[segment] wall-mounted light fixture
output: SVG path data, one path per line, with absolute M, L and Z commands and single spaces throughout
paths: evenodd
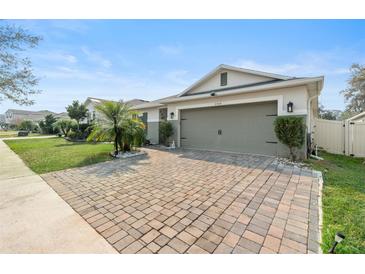
M 290 101 L 287 105 L 287 111 L 288 113 L 292 113 L 293 111 L 293 103 L 291 102 Z
M 170 114 L 170 118 L 173 119 L 175 114 L 173 113 L 175 112 L 171 112 Z

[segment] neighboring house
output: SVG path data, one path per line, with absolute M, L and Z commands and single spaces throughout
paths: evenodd
M 59 113 L 53 113 L 53 115 L 56 116 L 54 117 L 58 119 L 63 118 L 69 118 L 68 113 L 66 112 L 63 112 Z
M 104 102 L 111 101 L 113 100 L 108 100 L 97 98 L 92 97 L 88 97 L 85 101 L 84 103 L 86 107 L 88 110 L 88 118 L 82 122 L 84 122 L 84 123 L 93 121 L 93 120 L 98 118 L 100 114 L 96 111 L 95 107 Z M 143 100 L 139 99 L 133 99 L 131 100 L 125 101 L 125 103 L 132 107 L 143 103 L 147 103 L 148 101 Z
M 363 112 L 358 114 L 346 120 L 349 120 L 347 121 L 358 122 L 365 122 L 365 111 Z
M 305 77 L 297 78 L 224 65 L 220 65 L 184 91 L 177 95 L 138 105 L 132 108 L 139 111 L 147 118 L 147 138 L 153 143 L 159 143 L 159 123 L 165 119 L 173 124 L 175 131 L 173 139 L 178 147 L 218 151 L 224 151 L 281 156 L 288 156 L 288 149 L 277 141 L 274 131 L 273 122 L 277 116 L 293 115 L 305 117 L 307 133 L 311 134 L 313 125 L 313 118 L 318 115 L 318 98 L 323 86 L 324 77 Z M 300 151 L 300 157 L 306 157 L 306 145 Z
M 7 128 L 6 127 L 5 118 L 5 114 L 0 114 L 0 130 L 3 129 Z
M 51 114 L 55 116 L 56 117 L 64 117 L 65 114 L 63 113 L 58 114 L 47 110 L 37 111 L 32 111 L 13 109 L 8 109 L 5 113 L 5 123 L 9 125 L 17 125 L 23 121 L 24 120 L 30 120 L 34 122 L 38 122 L 44 119 L 47 115 Z

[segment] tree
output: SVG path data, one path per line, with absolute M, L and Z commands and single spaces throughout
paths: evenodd
M 27 48 L 33 48 L 38 45 L 41 38 L 30 34 L 24 28 L 6 25 L 4 26 L 0 26 L 0 102 L 4 100 L 9 100 L 21 105 L 32 105 L 35 101 L 30 99 L 31 96 L 40 92 L 41 91 L 35 88 L 39 81 L 39 79 L 33 74 L 31 60 L 22 54 Z
M 360 112 L 365 111 L 365 66 L 357 64 L 353 64 L 350 69 L 351 76 L 348 82 L 349 87 L 341 92 L 344 96 L 347 103 L 346 110 L 347 111 L 355 114 Z
M 33 121 L 29 120 L 24 120 L 20 123 L 19 128 L 21 130 L 33 131 L 36 127 L 36 125 Z
M 74 101 L 73 101 L 71 105 L 67 106 L 66 109 L 70 118 L 75 120 L 77 124 L 77 127 L 79 130 L 80 126 L 80 121 L 85 118 L 87 117 L 88 110 L 84 104 L 78 102 L 80 101 L 76 100 Z
M 138 118 L 133 118 L 131 119 L 127 119 L 123 124 L 122 139 L 123 147 L 123 151 L 130 151 L 131 149 L 131 145 L 139 146 L 143 144 L 145 136 L 145 126 L 143 122 Z
M 57 132 L 56 130 L 55 132 L 53 125 L 57 120 L 52 114 L 50 114 L 45 116 L 45 119 L 39 122 L 39 127 L 40 127 L 43 134 L 52 134 Z
M 340 119 L 342 115 L 342 111 L 338 110 L 332 110 L 324 109 L 324 107 L 325 106 L 321 105 L 319 107 L 319 116 L 321 119 L 330 120 L 338 120 Z
M 91 141 L 98 141 L 113 140 L 114 144 L 114 155 L 116 156 L 119 151 L 125 151 L 130 149 L 131 136 L 134 136 L 137 127 L 138 128 L 144 129 L 144 124 L 138 118 L 134 118 L 136 113 L 130 110 L 130 107 L 122 102 L 105 102 L 95 107 L 102 115 L 101 119 L 98 121 L 96 123 L 93 130 L 86 140 Z
M 280 116 L 282 117 L 277 117 L 274 123 L 276 135 L 280 142 L 288 146 L 290 152 L 291 160 L 295 161 L 296 158 L 295 149 L 303 146 L 305 139 L 305 126 L 303 117 L 287 116 Z
M 74 128 L 77 127 L 77 124 L 75 120 L 67 119 L 58 119 L 53 125 L 54 128 L 63 133 L 66 138 L 73 127 Z
M 168 145 L 168 141 L 171 136 L 172 136 L 174 131 L 172 123 L 168 121 L 162 121 L 159 126 L 159 134 L 161 138 L 161 142 L 166 145 Z

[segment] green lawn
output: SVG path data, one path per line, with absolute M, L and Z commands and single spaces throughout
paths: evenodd
M 325 159 L 322 161 L 309 160 L 314 169 L 322 171 L 324 176 L 323 199 L 323 224 L 322 237 L 323 243 L 322 248 L 324 253 L 327 253 L 334 239 L 335 233 L 339 231 L 343 232 L 347 238 L 337 246 L 336 253 L 365 253 L 365 168 L 364 159 L 349 157 L 348 156 L 336 155 L 323 152 L 320 156 Z
M 99 162 L 110 160 L 112 158 L 108 155 L 113 149 L 112 144 L 98 144 L 69 142 L 62 138 L 56 138 L 39 139 L 3 140 L 14 152 L 18 154 L 33 171 L 40 174 L 48 172 L 70 168 L 83 166 Z

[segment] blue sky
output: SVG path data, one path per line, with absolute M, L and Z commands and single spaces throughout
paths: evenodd
M 355 20 L 219 20 L 6 20 L 0 24 L 10 23 L 23 26 L 31 32 L 42 36 L 43 40 L 38 47 L 28 52 L 33 61 L 35 73 L 41 78 L 40 87 L 43 91 L 40 95 L 35 96 L 36 104 L 30 107 L 18 106 L 7 101 L 0 102 L 0 114 L 11 108 L 40 110 L 47 109 L 58 112 L 65 111 L 65 107 L 75 99 L 84 101 L 88 96 L 109 99 L 122 99 L 126 100 L 136 98 L 151 100 L 178 93 L 221 63 L 292 76 L 325 76 L 325 83 L 320 102 L 328 109 L 344 109 L 344 98 L 338 93 L 347 86 L 346 81 L 349 77 L 349 68 L 353 62 L 365 64 L 365 21 Z

